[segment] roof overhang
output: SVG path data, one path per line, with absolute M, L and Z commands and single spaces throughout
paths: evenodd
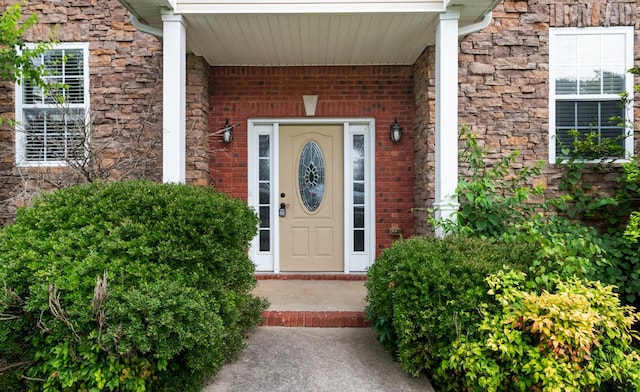
M 168 11 L 182 15 L 186 25 L 188 51 L 204 57 L 210 65 L 358 65 L 389 64 L 412 65 L 425 48 L 434 44 L 436 29 L 440 14 L 454 8 L 460 11 L 459 26 L 463 27 L 477 23 L 498 4 L 501 0 L 411 0 L 399 1 L 351 0 L 279 0 L 273 3 L 262 0 L 119 0 L 142 23 L 157 28 L 162 28 L 161 12 Z

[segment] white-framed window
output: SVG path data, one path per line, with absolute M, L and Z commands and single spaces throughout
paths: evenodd
M 550 133 L 549 146 L 550 163 L 567 158 L 562 149 L 573 151 L 575 139 L 584 140 L 585 136 L 591 133 L 597 136 L 597 144 L 607 139 L 621 147 L 621 153 L 606 158 L 625 159 L 633 153 L 633 138 L 628 125 L 633 122 L 631 107 L 623 105 L 620 94 L 626 91 L 633 98 L 633 76 L 626 71 L 633 67 L 633 26 L 626 27 L 550 28 L 549 47 L 549 73 L 550 77 L 549 100 Z
M 54 46 L 33 61 L 38 65 L 42 65 L 46 71 L 45 80 L 55 87 L 46 92 L 39 87 L 31 84 L 27 81 L 16 83 L 16 112 L 16 163 L 20 166 L 64 165 L 72 161 L 86 158 L 89 132 L 88 118 L 89 108 L 89 43 L 62 43 Z

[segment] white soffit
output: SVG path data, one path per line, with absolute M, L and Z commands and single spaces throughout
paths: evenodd
M 428 44 L 435 14 L 374 14 L 367 15 L 188 15 L 188 46 L 195 54 L 203 55 L 210 65 L 341 65 L 364 64 L 412 64 Z M 196 37 L 208 37 L 204 41 Z
M 310 0 L 306 1 L 280 0 L 276 2 L 261 0 L 229 0 L 223 1 L 201 0 L 119 0 L 144 23 L 161 28 L 160 11 L 172 8 L 174 13 L 183 15 L 186 22 L 188 50 L 205 58 L 210 65 L 263 65 L 267 66 L 298 65 L 352 65 L 385 64 L 412 65 L 426 47 L 434 44 L 438 15 L 445 11 L 445 3 L 461 8 L 460 26 L 478 22 L 485 13 L 495 6 L 496 0 L 366 1 Z
M 208 13 L 212 11 L 218 13 L 277 14 L 314 13 L 333 13 L 338 12 L 342 13 L 399 12 L 442 12 L 445 7 L 443 0 L 393 0 L 389 1 L 371 0 L 281 0 L 274 1 L 264 0 L 226 0 L 221 1 L 207 0 L 175 0 L 175 11 L 179 13 Z

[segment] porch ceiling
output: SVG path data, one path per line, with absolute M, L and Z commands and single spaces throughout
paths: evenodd
M 282 0 L 272 3 L 261 0 L 120 0 L 141 22 L 162 29 L 161 10 L 172 10 L 177 14 L 182 14 L 186 22 L 188 50 L 205 58 L 210 65 L 322 65 L 413 64 L 425 48 L 434 44 L 438 14 L 453 6 L 460 7 L 461 17 L 459 22 L 461 27 L 477 22 L 500 2 L 496 0 L 407 0 L 403 1 L 359 0 Z

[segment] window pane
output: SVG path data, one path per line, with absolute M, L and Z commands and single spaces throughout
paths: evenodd
M 623 65 L 619 67 L 611 67 L 603 71 L 603 94 L 618 94 L 625 90 L 625 70 Z
M 583 65 L 601 65 L 602 55 L 601 49 L 602 39 L 600 34 L 582 34 L 577 36 L 577 61 Z
M 63 67 L 64 63 L 63 58 L 63 51 L 59 49 L 54 49 L 52 50 L 48 50 L 44 55 L 44 61 L 45 69 L 50 72 L 54 75 L 63 75 Z
M 557 69 L 556 86 L 556 94 L 577 94 L 577 68 L 574 66 L 562 66 Z
M 365 251 L 365 240 L 364 231 L 362 230 L 355 230 L 353 234 L 354 248 L 353 250 L 356 252 L 361 252 Z
M 270 231 L 266 230 L 260 230 L 259 237 L 259 250 L 262 251 L 270 251 Z
M 559 127 L 575 127 L 575 109 L 576 101 L 557 101 L 556 106 L 556 114 L 555 112 L 556 120 L 556 125 Z
M 576 127 L 580 128 L 589 127 L 599 127 L 599 102 L 576 102 Z
M 32 85 L 31 82 L 24 82 L 23 85 L 23 103 L 28 104 L 33 104 L 42 103 L 44 100 L 44 94 L 42 90 L 38 87 Z
M 263 228 L 269 228 L 270 226 L 270 209 L 267 205 L 267 207 L 259 207 L 260 227 Z
M 615 65 L 613 66 L 621 65 L 624 67 L 625 63 L 626 43 L 624 34 L 607 34 L 602 37 L 603 42 L 602 46 L 605 53 L 602 59 L 605 65 Z
M 269 157 L 270 155 L 270 136 L 268 135 L 260 135 L 259 138 L 259 157 Z
M 268 181 L 270 178 L 270 161 L 266 159 L 260 159 L 259 162 L 259 180 L 262 181 Z
M 353 202 L 354 205 L 363 205 L 364 203 L 364 183 L 359 182 L 361 183 L 354 183 L 353 186 L 354 189 Z
M 354 228 L 364 228 L 365 226 L 364 209 L 365 208 L 361 206 L 358 206 L 354 207 Z
M 269 204 L 270 200 L 270 183 L 260 183 L 259 186 L 259 204 Z
M 70 159 L 82 159 L 85 155 L 85 138 L 84 112 L 80 110 L 75 110 L 68 113 L 63 113 L 58 109 L 25 109 L 24 114 L 24 120 L 22 132 L 26 133 L 25 158 L 29 161 L 64 161 Z
M 69 77 L 74 76 L 79 77 L 83 76 L 83 51 L 76 49 L 71 49 L 64 52 L 65 57 L 64 60 L 64 73 L 65 77 Z
M 80 104 L 84 103 L 84 79 L 80 78 L 68 78 L 65 82 L 66 87 L 68 87 L 64 91 L 65 102 L 71 104 Z
M 601 72 L 599 66 L 598 68 L 591 66 L 582 66 L 579 71 L 580 75 L 580 79 L 579 88 L 580 94 L 600 94 L 602 89 L 601 88 Z
M 364 179 L 364 159 L 360 159 L 353 162 L 353 179 L 356 181 L 363 181 Z
M 314 141 L 310 141 L 305 146 L 302 151 L 298 167 L 298 182 L 300 197 L 305 207 L 309 212 L 313 212 L 317 210 L 323 198 L 325 182 L 325 161 L 321 150 L 318 144 Z
M 601 110 L 602 124 L 605 126 L 621 126 L 620 121 L 624 119 L 624 110 L 620 102 L 616 101 L 604 101 L 600 103 Z
M 599 140 L 606 138 L 619 138 L 624 135 L 624 126 L 619 123 L 624 123 L 624 111 L 617 100 L 611 100 L 607 101 L 558 101 L 556 105 L 556 120 L 557 124 L 556 135 L 557 155 L 562 157 L 561 148 L 568 148 L 573 151 L 575 138 L 569 134 L 569 131 L 574 130 L 578 131 L 578 140 L 585 140 L 586 135 L 593 132 L 599 135 Z M 621 139 L 615 141 L 624 147 L 624 141 Z
M 552 56 L 557 64 L 562 66 L 570 64 L 572 65 L 575 64 L 576 55 L 577 51 L 577 37 L 574 35 L 557 35 L 554 44 L 551 48 L 550 56 Z
M 364 158 L 364 135 L 354 135 L 353 138 L 353 158 Z

